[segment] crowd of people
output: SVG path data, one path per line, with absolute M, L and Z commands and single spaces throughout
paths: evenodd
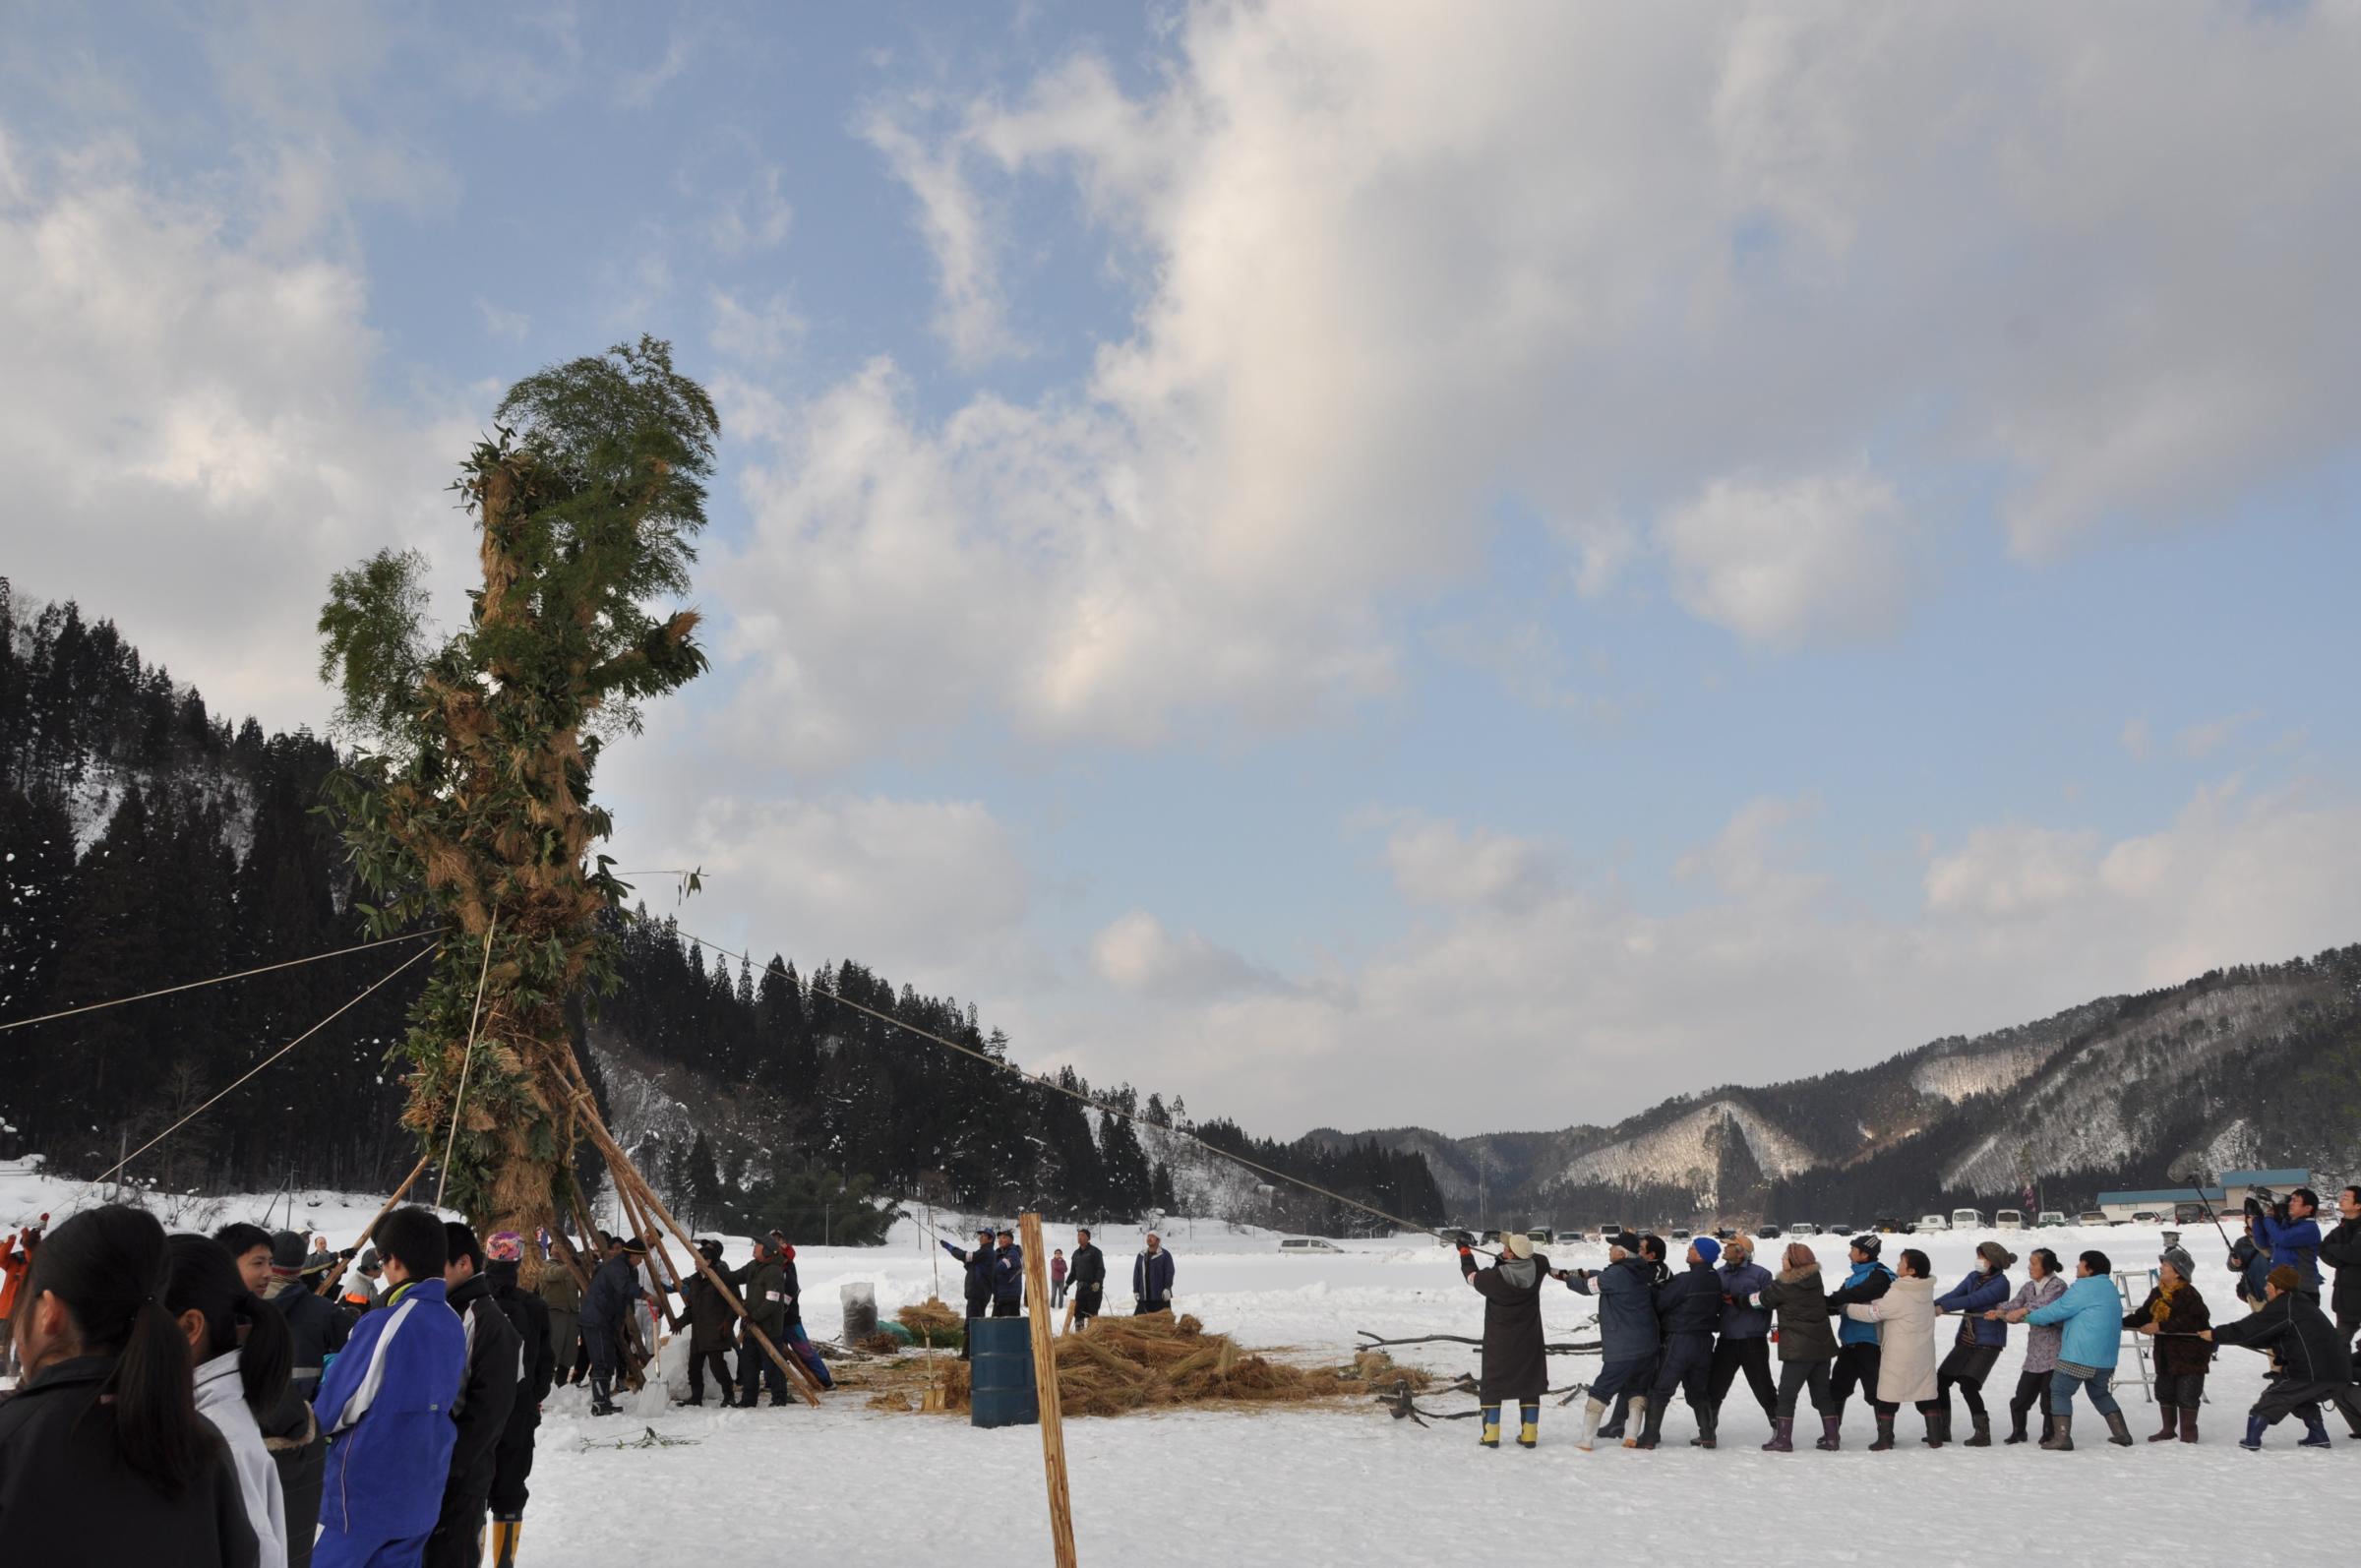
M 1024 1309 L 1024 1267 L 1022 1247 L 1012 1230 L 979 1227 L 974 1247 L 963 1247 L 943 1238 L 939 1243 L 945 1252 L 963 1265 L 965 1315 L 968 1319 L 1020 1316 Z M 1051 1309 L 1070 1304 L 1069 1326 L 1078 1330 L 1103 1312 L 1107 1280 L 1107 1263 L 1088 1227 L 1080 1227 L 1070 1260 L 1061 1248 L 1056 1249 L 1047 1270 L 1052 1289 Z M 1172 1312 L 1177 1263 L 1158 1233 L 1150 1231 L 1133 1261 L 1131 1283 L 1136 1316 Z
M 2112 1387 L 2126 1332 L 2148 1337 L 2160 1426 L 2147 1441 L 2199 1442 L 2198 1413 L 2216 1347 L 2246 1347 L 2270 1357 L 2267 1387 L 2249 1412 L 2241 1447 L 2261 1449 L 2267 1429 L 2294 1416 L 2306 1430 L 2298 1446 L 2330 1447 L 2323 1408 L 2334 1408 L 2361 1440 L 2361 1186 L 2338 1192 L 2338 1224 L 2323 1235 L 2312 1190 L 2247 1199 L 2244 1228 L 2226 1262 L 2239 1307 L 2216 1312 L 2199 1289 L 2199 1267 L 2186 1247 L 2168 1245 L 2155 1260 L 2152 1286 L 2131 1311 L 2106 1252 L 2082 1251 L 2070 1271 L 2050 1247 L 2029 1249 L 2021 1286 L 2009 1276 L 2021 1259 L 1998 1238 L 1981 1241 L 1968 1274 L 1945 1290 L 1924 1250 L 1905 1247 L 1889 1265 L 1878 1234 L 1851 1238 L 1841 1278 L 1802 1240 L 1788 1242 L 1773 1271 L 1744 1235 L 1695 1237 L 1674 1269 L 1662 1237 L 1621 1232 L 1608 1237 L 1605 1269 L 1554 1269 L 1525 1236 L 1509 1233 L 1495 1264 L 1480 1267 L 1467 1235 L 1457 1236 L 1461 1271 L 1486 1302 L 1480 1387 L 1482 1443 L 1498 1448 L 1505 1406 L 1519 1406 L 1519 1445 L 1537 1446 L 1541 1397 L 1549 1390 L 1541 1295 L 1552 1281 L 1598 1300 L 1601 1370 L 1587 1383 L 1580 1450 L 1606 1438 L 1632 1449 L 1655 1449 L 1675 1397 L 1694 1415 L 1697 1447 L 1717 1447 L 1725 1400 L 1742 1375 L 1771 1428 L 1764 1452 L 1792 1452 L 1800 1401 L 1819 1418 L 1818 1450 L 1839 1451 L 1847 1407 L 1858 1393 L 1875 1426 L 1870 1451 L 1893 1451 L 1903 1405 L 1920 1413 L 1925 1447 L 1952 1443 L 1955 1393 L 1970 1423 L 1963 1447 L 1991 1447 L 1994 1431 L 1982 1392 L 2014 1331 L 2024 1332 L 2024 1355 L 2002 1442 L 2071 1452 L 2077 1397 L 2102 1420 L 2111 1444 L 2136 1443 Z M 2334 1270 L 2334 1288 L 2324 1310 L 2322 1262 Z M 2028 1426 L 2036 1406 L 2044 1418 L 2037 1440 Z

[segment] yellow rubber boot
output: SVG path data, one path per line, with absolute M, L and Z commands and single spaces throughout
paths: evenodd
M 486 1561 L 494 1568 L 515 1568 L 521 1535 L 521 1520 L 494 1519 L 490 1526 L 490 1554 Z
M 1519 1445 L 1527 1449 L 1534 1449 L 1538 1444 L 1538 1422 L 1540 1411 L 1537 1403 L 1525 1403 L 1520 1405 L 1520 1430 L 1518 1440 Z
M 1482 1408 L 1482 1429 L 1480 1440 L 1481 1446 L 1497 1449 L 1500 1439 L 1500 1407 L 1496 1405 L 1486 1405 Z

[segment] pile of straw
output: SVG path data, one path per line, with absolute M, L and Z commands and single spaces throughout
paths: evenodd
M 911 1331 L 919 1344 L 958 1351 L 965 1343 L 966 1322 L 963 1314 L 938 1298 L 903 1306 L 896 1314 L 896 1320 Z
M 1110 1416 L 1147 1409 L 1185 1406 L 1292 1403 L 1367 1394 L 1375 1380 L 1370 1369 L 1360 1364 L 1342 1367 L 1303 1368 L 1242 1351 L 1228 1336 L 1206 1333 L 1197 1317 L 1099 1317 L 1083 1332 L 1055 1339 L 1060 1408 L 1065 1416 Z M 969 1363 L 952 1361 L 943 1370 L 948 1410 L 966 1411 L 970 1404 Z M 1387 1365 L 1388 1378 L 1411 1375 L 1423 1387 L 1424 1376 Z

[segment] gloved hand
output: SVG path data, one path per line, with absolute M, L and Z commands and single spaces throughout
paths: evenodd
M 1453 1233 L 1453 1242 L 1459 1249 L 1466 1250 L 1472 1248 L 1475 1238 L 1472 1234 L 1464 1230 L 1458 1230 Z
M 2244 1199 L 2243 1208 L 2245 1213 L 2251 1218 L 2262 1218 L 2266 1212 L 2265 1207 L 2260 1197 L 2250 1194 Z

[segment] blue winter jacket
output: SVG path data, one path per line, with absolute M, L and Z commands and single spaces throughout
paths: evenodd
M 989 1247 L 963 1249 L 946 1240 L 940 1243 L 946 1252 L 962 1263 L 965 1268 L 964 1294 L 969 1303 L 981 1303 L 994 1296 L 997 1249 Z
M 1882 1297 L 1896 1276 L 1881 1262 L 1873 1261 L 1853 1266 L 1839 1291 L 1830 1295 L 1830 1312 L 1839 1318 L 1838 1337 L 1840 1346 L 1880 1344 L 1880 1326 L 1877 1322 L 1856 1320 L 1843 1310 L 1849 1304 L 1865 1304 Z
M 1132 1286 L 1134 1296 L 1143 1300 L 1168 1300 L 1172 1293 L 1176 1274 L 1176 1266 L 1170 1250 L 1161 1249 L 1153 1255 L 1143 1252 L 1135 1255 Z
M 1984 1321 L 1979 1314 L 2003 1304 L 2013 1293 L 2006 1275 L 1998 1271 L 1975 1270 L 1951 1291 L 1935 1299 L 1936 1310 L 1959 1313 L 1968 1317 L 1974 1345 L 2000 1347 L 2007 1343 L 2007 1326 L 2003 1321 Z
M 2123 1303 L 2121 1295 L 2112 1280 L 2098 1275 L 2076 1279 L 2055 1301 L 2032 1310 L 2025 1320 L 2031 1325 L 2060 1325 L 2062 1332 L 2059 1360 L 2109 1370 L 2117 1364 L 2122 1331 Z
M 2267 1249 L 2273 1267 L 2284 1265 L 2294 1268 L 2303 1282 L 2302 1288 L 2309 1294 L 2318 1295 L 2322 1281 L 2317 1262 L 2322 1236 L 2316 1221 L 2310 1218 L 2282 1223 L 2266 1213 L 2252 1217 L 2252 1233 L 2258 1244 Z
M 1610 1362 L 1654 1355 L 1662 1342 L 1653 1294 L 1652 1265 L 1638 1257 L 1629 1257 L 1592 1275 L 1568 1275 L 1568 1287 L 1579 1295 L 1597 1295 L 1600 1301 L 1599 1320 L 1603 1343 L 1603 1360 Z
M 448 1305 L 444 1281 L 435 1277 L 398 1288 L 387 1306 L 363 1316 L 322 1380 L 314 1409 L 320 1429 L 330 1437 L 320 1519 L 326 1528 L 356 1537 L 394 1539 L 428 1534 L 438 1520 L 457 1432 L 453 1411 L 465 1369 L 467 1347 L 461 1320 Z
M 644 1296 L 636 1269 L 627 1254 L 619 1254 L 599 1262 L 584 1296 L 579 1313 L 579 1324 L 586 1329 L 608 1330 L 617 1328 L 632 1318 L 631 1302 Z
M 1654 1289 L 1654 1302 L 1666 1342 L 1679 1335 L 1712 1335 L 1720 1323 L 1723 1311 L 1721 1276 L 1709 1265 L 1699 1262 L 1688 1266 Z
M 1011 1242 L 997 1248 L 994 1257 L 993 1295 L 997 1302 L 1012 1307 L 1021 1303 L 1024 1275 L 1022 1244 Z
M 1744 1264 L 1726 1265 L 1722 1270 L 1722 1290 L 1727 1299 L 1723 1309 L 1720 1331 L 1724 1341 L 1767 1338 L 1773 1318 L 1770 1309 L 1749 1304 L 1749 1299 L 1772 1282 L 1772 1271 L 1750 1260 Z

